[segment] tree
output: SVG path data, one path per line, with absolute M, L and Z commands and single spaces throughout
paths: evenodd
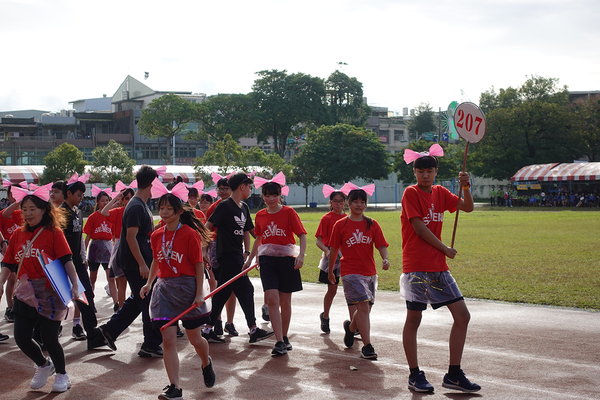
M 338 123 L 345 123 L 357 126 L 364 126 L 371 113 L 371 109 L 363 100 L 363 90 L 362 83 L 355 78 L 351 78 L 342 72 L 336 69 L 328 78 L 325 83 L 330 119 L 329 124 L 334 125 Z
M 300 150 L 299 154 L 294 158 L 293 163 L 297 168 L 299 179 L 311 177 L 314 183 L 331 184 L 342 184 L 349 181 L 359 179 L 367 181 L 386 178 L 392 170 L 389 160 L 390 156 L 385 150 L 384 146 L 374 132 L 346 124 L 338 124 L 334 126 L 322 126 L 315 131 L 307 133 L 307 143 Z
M 414 117 L 409 121 L 408 125 L 408 129 L 409 133 L 415 134 L 415 139 L 418 139 L 416 134 L 423 134 L 429 132 L 437 132 L 438 130 L 436 123 L 434 118 L 435 114 L 429 103 L 421 103 L 416 109 Z
M 580 133 L 581 138 L 584 144 L 584 154 L 590 162 L 600 161 L 600 96 L 596 95 L 584 100 L 579 100 L 572 104 L 571 108 L 576 115 L 577 127 Z
M 583 155 L 585 145 L 576 127 L 577 122 L 568 106 L 568 95 L 567 86 L 559 88 L 557 79 L 532 76 L 519 89 L 509 88 L 496 94 L 493 89 L 482 94 L 481 99 L 487 122 L 487 132 L 484 139 L 470 148 L 470 164 L 475 175 L 499 179 L 507 179 L 525 165 L 561 162 L 571 162 Z
M 287 140 L 296 126 L 326 123 L 327 111 L 324 101 L 325 95 L 325 88 L 323 79 L 300 73 L 288 75 L 287 71 L 265 70 L 256 73 L 260 77 L 254 81 L 252 96 L 259 114 L 257 131 L 258 141 L 265 141 L 271 138 L 276 152 L 283 156 L 287 145 Z
M 42 183 L 47 183 L 70 178 L 74 173 L 78 173 L 80 175 L 84 173 L 86 163 L 83 157 L 83 152 L 79 151 L 75 146 L 67 143 L 63 143 L 48 154 L 43 160 L 45 167 L 41 179 Z
M 193 121 L 194 113 L 194 106 L 186 100 L 172 93 L 170 93 L 153 100 L 146 109 L 142 110 L 141 116 L 137 126 L 140 134 L 153 139 L 166 138 L 166 144 L 167 156 L 166 163 L 170 165 L 171 155 L 171 142 L 174 137 L 182 133 L 186 128 L 189 123 Z
M 213 149 L 206 151 L 202 157 L 197 157 L 195 161 L 195 168 L 197 173 L 200 173 L 202 169 L 201 166 L 219 166 L 219 171 L 222 175 L 233 167 L 237 167 L 244 162 L 244 156 L 242 147 L 234 140 L 230 134 L 226 134 L 223 140 L 215 143 Z
M 95 181 L 102 182 L 109 186 L 113 187 L 119 180 L 126 182 L 130 182 L 134 179 L 133 168 L 135 161 L 128 156 L 122 145 L 111 139 L 107 146 L 95 148 L 92 152 L 93 159 L 91 171 L 91 175 Z
M 449 144 L 444 149 L 444 157 L 438 157 L 439 162 L 438 173 L 436 178 L 438 181 L 443 180 L 450 180 L 458 177 L 459 172 L 462 170 L 463 157 L 464 157 L 465 142 L 462 141 L 457 144 Z M 397 180 L 406 184 L 416 183 L 416 179 L 413 172 L 413 164 L 406 164 L 403 157 L 403 153 L 397 153 L 395 156 L 393 166 L 394 171 L 397 175 Z M 406 148 L 419 152 L 428 151 L 432 143 L 424 140 L 420 140 L 415 142 L 411 142 Z

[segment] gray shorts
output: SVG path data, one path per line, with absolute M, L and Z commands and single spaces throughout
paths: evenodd
M 403 273 L 400 278 L 399 284 L 400 288 L 400 295 L 402 299 L 406 300 L 408 308 L 412 310 L 425 310 L 429 303 L 435 309 L 464 299 L 456 282 L 448 270 L 440 272 L 417 272 Z
M 341 277 L 345 297 L 348 305 L 354 305 L 358 303 L 367 302 L 373 304 L 378 281 L 377 275 L 367 276 L 356 274 L 349 274 Z
M 115 277 L 120 277 L 124 276 L 124 273 L 121 267 L 119 267 L 116 258 L 116 256 L 120 241 L 120 239 L 116 239 L 113 247 L 110 259 L 109 266 L 109 267 L 112 271 L 112 275 Z

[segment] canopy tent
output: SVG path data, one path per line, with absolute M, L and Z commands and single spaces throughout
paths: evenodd
M 585 162 L 583 163 L 562 163 L 540 164 L 532 165 L 521 168 L 511 179 L 512 182 L 535 181 L 543 181 L 547 182 L 554 181 L 600 181 L 600 162 Z

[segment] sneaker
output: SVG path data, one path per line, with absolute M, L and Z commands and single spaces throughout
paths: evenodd
M 76 324 L 78 325 L 73 326 L 72 333 L 72 338 L 79 341 L 80 340 L 84 340 L 87 338 L 86 335 L 83 330 L 82 326 L 80 324 Z
M 450 378 L 447 373 L 444 375 L 442 386 L 449 389 L 459 390 L 460 391 L 470 393 L 479 391 L 482 387 L 480 385 L 470 382 L 466 377 L 463 371 L 460 369 L 460 374 L 456 377 Z
M 183 398 L 182 393 L 182 389 L 180 388 L 176 388 L 175 384 L 171 384 L 166 386 L 163 390 L 164 392 L 159 395 L 157 399 L 164 400 L 182 400 Z
M 324 318 L 324 313 L 321 313 L 320 315 L 321 329 L 323 333 L 329 334 L 330 332 L 330 328 L 329 323 L 330 319 L 328 318 Z
M 268 332 L 260 328 L 256 328 L 254 332 L 255 333 L 249 333 L 250 339 L 249 338 L 249 343 L 254 343 L 258 341 L 260 341 L 272 336 L 275 333 L 272 331 Z
M 214 331 L 216 335 L 221 336 L 223 335 L 223 325 L 221 320 L 217 320 L 213 328 Z
M 105 285 L 104 290 L 105 290 L 107 295 L 110 297 L 111 297 L 111 294 L 109 285 L 107 285 L 109 284 Z
M 370 344 L 366 344 L 368 345 L 363 346 L 360 356 L 363 358 L 368 359 L 377 359 L 377 355 L 374 350 L 373 346 Z
M 163 351 L 161 347 L 160 346 L 156 349 L 152 349 L 142 345 L 138 353 L 138 356 L 142 357 L 157 358 L 162 358 L 163 356 Z
M 408 389 L 417 392 L 434 392 L 434 387 L 429 383 L 425 377 L 425 373 L 423 371 L 420 371 L 416 374 L 410 375 L 408 381 Z
M 269 322 L 270 321 L 269 312 L 268 306 L 265 304 L 263 304 L 261 308 L 262 314 L 262 319 L 267 322 Z
M 118 302 L 114 304 L 113 309 L 114 313 L 116 313 L 120 308 L 119 304 Z
M 214 329 L 211 329 L 210 333 L 205 333 L 203 330 L 202 335 L 202 337 L 206 339 L 209 343 L 225 343 L 226 341 L 215 333 Z
M 271 354 L 275 356 L 287 354 L 286 344 L 282 341 L 278 341 L 272 350 Z
M 238 336 L 239 334 L 235 327 L 233 323 L 226 323 L 224 329 L 230 336 Z
M 178 325 L 177 328 L 176 337 L 178 337 L 179 338 L 184 336 L 184 334 L 180 327 Z
M 51 391 L 61 393 L 66 391 L 71 388 L 71 383 L 67 374 L 66 373 L 64 374 L 56 374 L 54 383 Z
M 30 383 L 30 388 L 36 390 L 41 388 L 45 386 L 47 382 L 48 377 L 55 373 L 55 369 L 54 365 L 51 360 L 48 360 L 48 364 L 44 367 L 36 366 L 36 370 L 33 378 Z
M 288 337 L 287 336 L 283 336 L 283 342 L 285 343 L 287 352 L 288 351 L 291 351 L 293 348 L 289 341 Z
M 212 361 L 212 359 L 209 355 L 209 365 L 206 367 L 202 367 L 202 371 L 204 379 L 205 386 L 210 388 L 214 386 L 216 379 L 216 377 Z
M 349 320 L 345 320 L 347 321 L 344 321 L 343 326 L 345 331 L 344 340 L 344 344 L 345 344 L 347 348 L 351 348 L 353 346 L 354 340 L 354 334 L 355 333 L 350 330 L 350 326 L 351 322 Z
M 14 316 L 11 309 L 7 307 L 5 311 L 4 319 L 8 322 L 14 322 Z
M 4 334 L 1 334 L 0 332 L 0 341 L 4 341 L 9 339 L 9 336 Z
M 107 328 L 106 325 L 102 325 L 97 328 L 95 328 L 99 331 L 94 333 L 99 333 L 104 340 L 105 344 L 112 350 L 116 352 L 117 348 L 114 342 L 115 342 Z

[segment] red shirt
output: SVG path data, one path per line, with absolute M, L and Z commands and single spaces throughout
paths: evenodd
M 89 235 L 92 240 L 112 240 L 113 236 L 113 232 L 112 229 L 113 225 L 110 221 L 109 217 L 104 217 L 98 210 L 89 216 L 85 225 L 83 229 L 83 233 Z
M 373 253 L 373 248 L 379 248 L 388 244 L 377 221 L 373 220 L 372 226 L 367 228 L 367 219 L 358 222 L 353 221 L 348 218 L 344 218 L 337 221 L 334 225 L 330 240 L 330 244 L 331 248 L 339 248 L 342 253 L 342 257 L 340 261 L 340 271 L 342 276 L 353 274 L 368 276 L 376 275 L 376 268 Z
M 206 217 L 207 219 L 210 218 L 210 217 L 214 211 L 214 210 L 216 207 L 222 200 L 220 197 L 218 200 L 212 203 L 209 207 L 206 212 Z
M 298 215 L 293 208 L 286 206 L 282 206 L 281 210 L 272 214 L 265 209 L 260 210 L 256 215 L 255 220 L 255 234 L 262 237 L 262 244 L 281 244 L 279 245 L 296 244 L 294 234 L 298 236 L 307 233 L 301 222 Z
M 193 210 L 197 218 L 204 224 L 206 224 L 207 220 L 207 216 L 199 209 L 195 208 Z
M 55 260 L 72 253 L 64 235 L 61 229 L 55 228 L 45 228 L 34 241 L 30 251 L 26 255 L 20 270 L 18 278 L 26 272 L 30 279 L 41 278 L 45 278 L 46 276 L 40 263 L 37 258 L 40 251 L 44 251 L 49 258 Z M 24 248 L 41 228 L 38 228 L 35 232 L 31 232 L 24 229 L 20 229 L 13 233 L 6 252 L 4 256 L 3 262 L 10 264 L 18 264 L 23 256 Z
M 316 238 L 321 237 L 322 242 L 325 246 L 329 247 L 330 239 L 331 232 L 335 223 L 340 219 L 346 217 L 346 214 L 337 214 L 332 211 L 330 211 L 321 218 L 320 222 L 315 235 Z
M 122 223 L 125 207 L 120 207 L 109 210 L 110 215 L 108 219 L 113 225 L 113 232 L 116 239 L 120 239 L 122 227 Z
M 151 245 L 154 258 L 159 265 L 158 277 L 164 278 L 169 277 L 176 277 L 184 275 L 189 276 L 196 276 L 196 271 L 195 267 L 197 263 L 203 262 L 201 237 L 198 233 L 188 225 L 183 224 L 177 231 L 165 231 L 166 227 L 162 227 L 154 231 L 151 236 Z M 175 233 L 175 240 L 171 249 L 171 256 L 168 264 L 165 259 L 163 251 L 163 232 L 165 232 L 165 251 L 169 251 L 169 247 Z M 177 269 L 177 274 L 173 269 L 173 267 Z
M 4 217 L 0 211 L 0 230 L 2 234 L 6 240 L 10 240 L 13 233 L 21 228 L 22 220 L 22 214 L 21 210 L 14 210 L 13 215 L 11 219 Z M 19 214 L 16 212 L 19 211 Z
M 441 237 L 444 213 L 446 211 L 454 212 L 458 203 L 458 197 L 445 188 L 439 185 L 432 185 L 432 193 L 428 193 L 422 190 L 416 185 L 411 185 L 404 192 L 402 201 L 401 223 L 403 260 L 403 273 L 420 271 L 427 272 L 434 272 L 445 271 L 449 269 L 447 264 L 445 255 L 417 235 L 410 221 L 411 218 L 420 218 L 440 241 Z

